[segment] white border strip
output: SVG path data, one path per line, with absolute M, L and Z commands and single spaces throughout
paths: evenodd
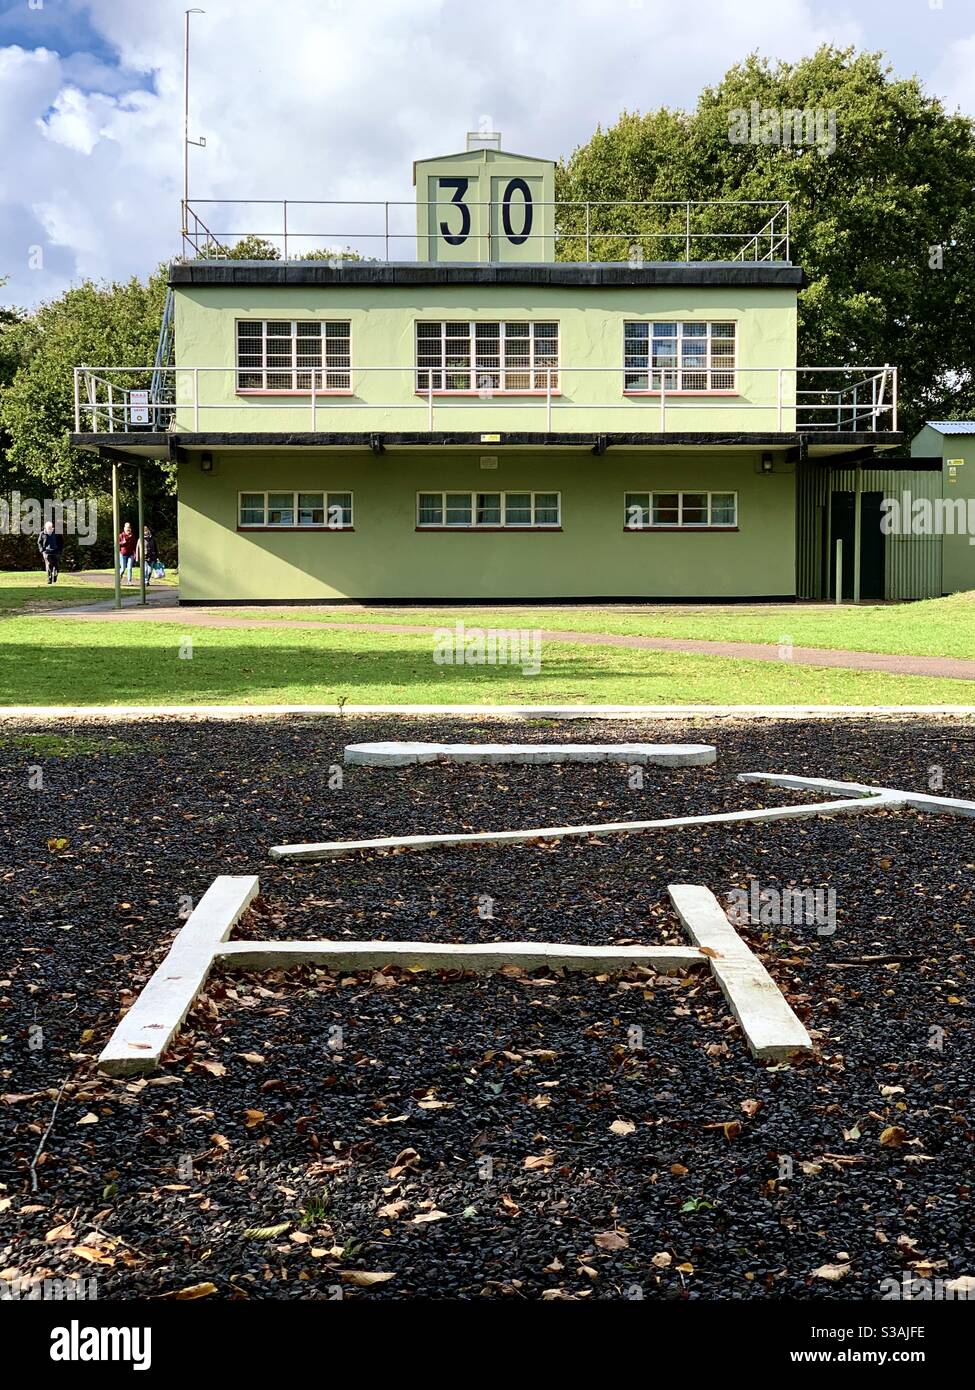
M 121 720 L 153 718 L 204 720 L 273 718 L 296 715 L 317 716 L 399 716 L 412 717 L 582 720 L 726 718 L 767 719 L 926 717 L 975 719 L 975 705 L 767 705 L 757 704 L 717 705 L 595 705 L 387 704 L 239 704 L 209 704 L 188 705 L 140 704 L 92 705 L 0 705 L 0 720 Z
M 99 1059 L 98 1066 L 109 1075 L 122 1076 L 154 1070 L 204 984 L 214 962 L 216 948 L 227 940 L 234 926 L 259 891 L 257 876 L 220 876 L 215 879 L 171 945 L 169 952 L 115 1030 Z
M 699 825 L 744 823 L 870 812 L 881 809 L 905 809 L 975 818 L 975 802 L 883 787 L 873 787 L 861 784 L 767 773 L 743 773 L 736 779 L 743 782 L 765 782 L 790 788 L 835 793 L 841 800 L 653 820 L 573 826 L 532 828 L 524 830 L 387 837 L 365 840 L 276 845 L 269 850 L 271 859 L 326 860 L 352 855 L 392 851 L 418 851 L 449 846 L 522 842 L 645 833 L 656 829 L 675 829 Z
M 737 780 L 745 782 L 766 782 L 786 787 L 828 791 L 840 794 L 850 792 L 872 797 L 879 793 L 888 799 L 895 799 L 902 805 L 914 810 L 965 817 L 975 816 L 975 801 L 886 788 L 869 787 L 863 784 L 830 781 L 826 779 L 793 777 L 788 775 L 761 773 L 738 774 Z
M 682 923 L 696 945 L 709 951 L 712 969 L 724 996 L 742 1029 L 751 1053 L 760 1060 L 775 1061 L 812 1052 L 812 1042 L 808 1033 L 763 965 L 734 929 L 713 893 L 705 887 L 694 885 L 669 885 L 668 893 Z
M 705 744 L 486 744 L 387 741 L 345 745 L 344 760 L 347 765 L 395 767 L 442 762 L 458 764 L 505 764 L 546 765 L 568 763 L 616 763 L 673 767 L 710 765 L 716 761 L 716 746 Z
M 701 825 L 759 822 L 869 812 L 885 806 L 896 807 L 904 804 L 905 794 L 881 789 L 864 789 L 849 799 L 653 820 L 487 832 L 448 833 L 342 841 L 275 845 L 269 849 L 271 859 L 328 860 L 353 855 L 392 851 L 417 851 L 463 845 L 498 844 L 635 834 Z
M 224 967 L 242 969 L 290 969 L 300 965 L 317 965 L 327 969 L 378 970 L 388 965 L 415 970 L 459 970 L 492 974 L 511 964 L 530 971 L 541 968 L 613 973 L 641 965 L 666 975 L 706 964 L 708 958 L 694 946 L 596 946 L 527 941 L 479 943 L 443 943 L 366 941 L 352 942 L 327 940 L 287 941 L 274 942 L 231 941 L 216 951 L 216 958 Z

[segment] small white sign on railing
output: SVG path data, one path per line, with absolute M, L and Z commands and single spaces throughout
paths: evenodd
M 148 425 L 150 421 L 149 394 L 148 390 L 133 390 L 128 393 L 128 416 L 130 425 Z

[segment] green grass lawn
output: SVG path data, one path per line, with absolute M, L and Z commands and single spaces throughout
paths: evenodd
M 40 605 L 53 607 L 80 604 L 110 597 L 111 591 L 102 586 L 96 586 L 87 581 L 85 572 L 77 573 L 62 572 L 56 585 L 48 585 L 43 570 L 32 572 L 5 572 L 0 575 L 0 617 Z
M 975 658 L 975 590 L 939 599 L 900 604 L 861 606 L 794 606 L 762 607 L 716 605 L 691 612 L 678 607 L 654 609 L 638 613 L 601 612 L 577 608 L 520 609 L 503 611 L 474 608 L 351 609 L 265 608 L 239 610 L 242 615 L 269 620 L 284 617 L 308 621 L 451 625 L 461 619 L 469 626 L 508 628 L 516 627 L 777 644 L 785 637 L 794 645 L 882 653 Z
M 77 572 L 61 571 L 56 585 L 48 585 L 43 571 L 40 567 L 37 571 L 20 572 L 0 571 L 0 618 L 45 607 L 74 606 L 97 601 L 111 601 L 113 595 L 112 570 L 92 570 Z M 139 593 L 138 585 L 130 587 L 123 585 L 123 600 L 127 597 L 129 602 Z M 176 583 L 176 576 L 168 573 L 165 580 L 152 582 L 170 585 Z
M 431 636 L 312 630 L 187 628 L 177 623 L 52 621 L 48 615 L 10 616 L 0 624 L 0 704 L 125 703 L 331 703 L 344 698 L 351 703 L 672 703 L 975 704 L 975 683 L 797 666 L 784 661 L 748 661 L 544 642 L 540 674 L 528 677 L 512 666 L 445 666 L 434 663 Z M 179 656 L 189 638 L 192 658 Z

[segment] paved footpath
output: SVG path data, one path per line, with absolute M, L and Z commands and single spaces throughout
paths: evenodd
M 795 646 L 788 658 L 781 656 L 779 646 L 772 644 L 702 640 L 542 629 L 538 631 L 541 641 L 651 651 L 674 652 L 761 661 L 781 661 L 787 664 L 975 681 L 975 660 L 933 656 L 875 653 Z M 353 631 L 392 635 L 434 635 L 444 625 L 393 623 L 354 620 L 335 621 L 241 617 L 224 608 L 179 608 L 177 592 L 169 588 L 149 591 L 149 606 L 129 603 L 118 611 L 108 602 L 55 610 L 57 617 L 80 621 L 147 622 L 173 623 L 185 628 L 197 627 L 258 630 L 279 629 L 298 631 Z

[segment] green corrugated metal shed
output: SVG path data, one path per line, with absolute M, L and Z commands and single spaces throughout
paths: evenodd
M 941 468 L 932 466 L 932 461 L 915 458 L 908 460 L 888 460 L 888 467 L 858 467 L 854 465 L 805 462 L 799 466 L 797 481 L 797 593 L 799 598 L 826 599 L 835 597 L 830 585 L 828 559 L 832 546 L 830 531 L 830 500 L 834 493 L 881 493 L 884 498 L 900 498 L 906 490 L 914 498 L 936 499 L 942 495 Z M 907 600 L 942 596 L 942 537 L 890 533 L 885 539 L 884 570 L 884 600 Z

